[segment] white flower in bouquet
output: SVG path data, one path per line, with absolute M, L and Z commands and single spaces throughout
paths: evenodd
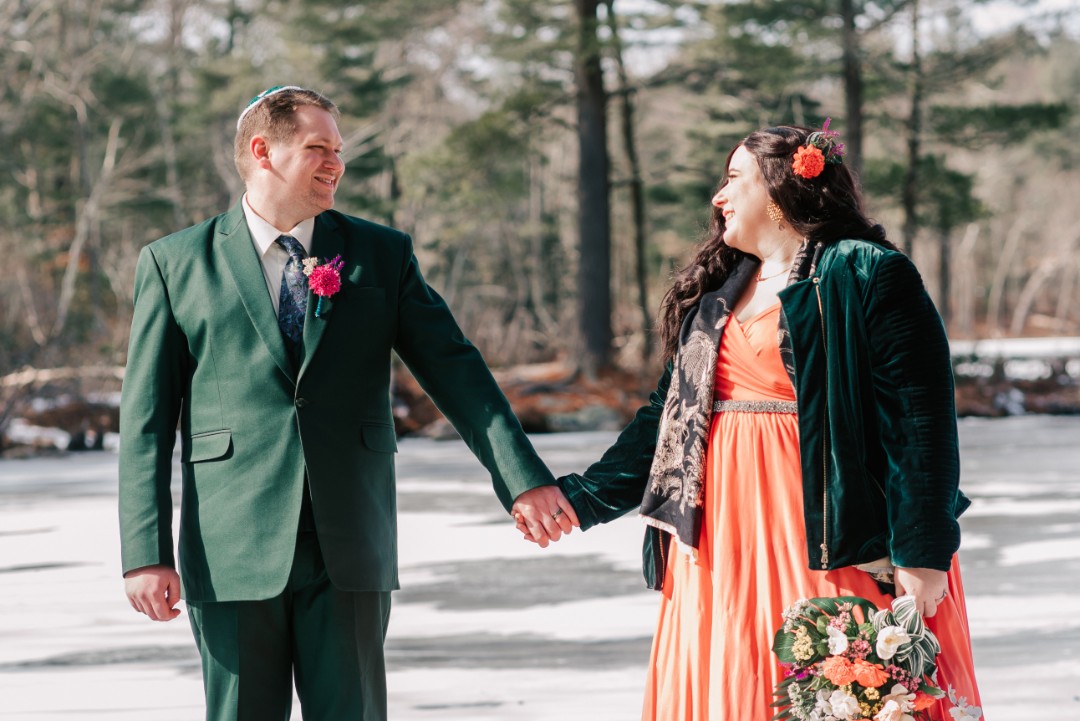
M 810 716 L 810 721 L 837 721 L 837 717 L 834 714 L 832 705 L 830 699 L 830 691 L 822 689 L 818 691 L 816 695 L 817 700 L 813 711 Z
M 827 627 L 828 639 L 828 645 L 830 654 L 835 655 L 843 654 L 848 649 L 849 643 L 848 637 L 843 631 L 832 626 Z
M 911 639 L 906 630 L 898 626 L 886 626 L 878 632 L 876 644 L 876 650 L 877 654 L 881 659 L 886 660 L 892 659 L 902 645 L 909 643 Z
M 830 694 L 829 701 L 833 715 L 841 719 L 851 719 L 856 717 L 860 712 L 860 708 L 858 700 L 856 697 L 842 690 L 837 689 Z
M 906 713 L 912 711 L 914 707 L 915 694 L 908 691 L 906 687 L 900 684 L 894 684 L 888 695 L 884 696 L 882 700 L 886 705 L 891 702 L 896 703 L 902 712 Z
M 879 712 L 873 717 L 875 721 L 914 721 L 913 717 L 905 713 L 899 703 L 895 700 L 889 700 L 883 706 Z
M 948 698 L 956 706 L 948 711 L 952 717 L 953 721 L 982 721 L 982 711 L 981 707 L 968 704 L 967 698 L 963 696 L 959 696 L 955 689 L 950 685 L 948 688 Z
M 968 711 L 956 708 L 950 709 L 950 713 L 953 717 L 954 721 L 981 721 L 981 715 L 970 715 Z

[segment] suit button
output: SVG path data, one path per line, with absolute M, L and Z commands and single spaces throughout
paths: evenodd
M 302 408 L 306 406 L 308 402 L 305 398 L 300 397 L 295 399 L 295 406 L 298 408 Z

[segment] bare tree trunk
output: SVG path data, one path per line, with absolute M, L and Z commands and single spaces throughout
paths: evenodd
M 467 264 L 473 245 L 472 239 L 469 238 L 456 249 L 447 274 L 444 288 L 440 289 L 447 303 L 451 308 L 455 308 L 458 294 L 462 286 Z
M 121 118 L 117 117 L 111 123 L 100 176 L 93 185 L 88 197 L 84 201 L 78 211 L 75 236 L 68 250 L 68 261 L 62 281 L 60 293 L 57 303 L 57 314 L 51 333 L 52 338 L 59 337 L 65 327 L 73 298 L 83 248 L 93 231 L 94 226 L 98 221 L 102 197 L 112 178 L 119 146 L 119 136 L 122 123 Z
M 845 162 L 856 175 L 860 174 L 862 169 L 863 123 L 863 83 L 858 32 L 856 28 L 856 13 L 854 0 L 841 0 L 841 11 L 843 23 L 842 42 L 843 48 L 842 59 L 844 82 L 846 119 L 845 138 Z
M 606 109 L 607 97 L 603 81 L 597 13 L 599 0 L 575 0 L 579 26 L 575 72 L 577 87 L 577 107 L 579 158 L 578 181 L 579 249 L 579 324 L 583 342 L 582 365 L 587 376 L 592 377 L 610 362 L 612 336 L 611 323 L 611 263 L 609 161 L 607 147 Z
M 513 317 L 520 320 L 531 314 L 531 297 L 529 279 L 530 274 L 528 254 L 525 243 L 521 239 L 519 223 L 513 224 L 506 220 L 500 233 L 504 267 L 508 276 L 512 277 L 513 281 L 508 293 L 508 306 L 505 320 L 508 324 Z
M 1073 296 L 1077 283 L 1077 279 L 1080 274 L 1080 266 L 1075 259 L 1070 261 L 1064 269 L 1064 276 L 1059 288 L 1055 317 L 1057 332 L 1064 332 L 1068 325 L 1069 312 L 1073 307 Z
M 647 365 L 653 353 L 653 316 L 648 303 L 648 286 L 646 264 L 646 216 L 644 194 L 644 184 L 636 142 L 634 94 L 635 90 L 631 88 L 623 58 L 621 38 L 614 10 L 614 0 L 604 0 L 607 10 L 607 18 L 611 33 L 611 41 L 619 78 L 619 93 L 621 97 L 621 126 L 625 152 L 630 171 L 631 206 L 634 231 L 634 268 L 637 302 L 641 315 L 641 331 L 643 336 L 642 355 L 643 366 Z
M 972 337 L 974 330 L 974 325 L 976 282 L 976 265 L 974 257 L 975 246 L 978 238 L 979 226 L 975 223 L 969 223 L 966 228 L 964 236 L 959 245 L 957 268 L 957 308 L 954 325 L 962 337 Z
M 909 91 L 910 111 L 907 127 L 908 165 L 902 189 L 902 202 L 904 217 L 902 232 L 901 249 L 909 255 L 912 255 L 915 238 L 918 231 L 917 202 L 922 116 L 922 106 L 923 98 L 921 57 L 919 42 L 920 23 L 919 18 L 920 4 L 919 0 L 914 0 L 911 4 L 911 28 L 912 56 L 909 77 Z
M 951 235 L 949 229 L 942 227 L 939 231 L 939 266 L 938 289 L 938 310 L 947 329 L 950 324 L 952 311 L 951 306 Z
M 995 270 L 988 297 L 987 326 L 990 331 L 996 335 L 1000 334 L 1000 320 L 1005 288 L 1014 259 L 1018 251 L 1023 234 L 1027 226 L 1027 220 L 1022 217 L 1017 217 L 1008 231 Z
M 177 56 L 183 52 L 183 44 L 184 18 L 189 4 L 188 0 L 171 0 L 169 7 L 169 35 L 167 42 L 168 67 L 164 87 L 155 86 L 155 97 L 164 157 L 166 186 L 165 194 L 172 205 L 173 221 L 176 228 L 181 228 L 189 224 L 185 209 L 184 196 L 180 178 L 177 148 L 175 139 L 173 105 L 179 94 L 179 70 L 182 64 Z
M 807 126 L 801 95 L 799 93 L 795 93 L 790 96 L 791 106 L 791 111 L 795 125 Z M 758 121 L 758 125 L 768 125 L 769 121 L 763 118 Z
M 39 346 L 44 346 L 48 341 L 48 336 L 39 319 L 33 294 L 25 268 L 22 264 L 15 264 L 15 270 L 16 278 L 19 284 L 27 324 L 34 342 Z
M 549 307 L 549 301 L 557 295 L 550 279 L 556 276 L 552 272 L 553 259 L 545 223 L 544 190 L 541 163 L 537 153 L 530 153 L 529 164 L 529 221 L 533 266 L 528 278 L 530 285 L 534 313 L 540 326 L 546 334 L 554 334 L 558 332 L 558 325 L 555 311 Z
M 1011 336 L 1018 336 L 1022 335 L 1032 308 L 1040 290 L 1046 282 L 1058 269 L 1060 262 L 1055 258 L 1048 258 L 1043 260 L 1032 274 L 1028 278 L 1018 298 L 1016 307 L 1013 313 L 1009 331 Z
M 1018 298 L 1010 327 L 1010 334 L 1015 335 L 1021 334 L 1026 326 L 1028 318 L 1041 290 L 1048 280 L 1060 269 L 1065 273 L 1060 286 L 1070 285 L 1069 277 L 1072 273 L 1071 259 L 1075 257 L 1075 247 L 1080 238 L 1080 232 L 1074 229 L 1064 242 L 1058 243 L 1056 249 L 1046 254 L 1045 258 L 1029 277 Z M 1059 292 L 1057 312 L 1061 313 L 1061 297 Z

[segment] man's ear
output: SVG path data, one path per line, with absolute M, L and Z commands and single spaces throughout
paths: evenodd
M 270 151 L 269 145 L 265 137 L 260 135 L 255 135 L 250 142 L 249 149 L 252 157 L 260 167 L 268 168 L 270 161 L 269 157 Z

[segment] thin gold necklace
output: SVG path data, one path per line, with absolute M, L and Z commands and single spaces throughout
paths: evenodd
M 768 276 L 762 276 L 760 270 L 756 277 L 757 282 L 761 282 L 767 280 L 778 277 L 784 273 L 790 271 L 794 264 L 793 263 L 776 273 Z

